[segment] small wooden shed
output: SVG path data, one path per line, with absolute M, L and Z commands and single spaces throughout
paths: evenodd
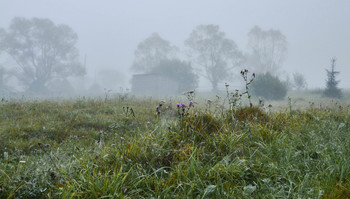
M 179 83 L 172 79 L 160 74 L 156 74 L 152 73 L 154 74 L 137 74 L 133 75 L 132 80 L 132 90 L 131 88 L 132 93 L 139 95 L 146 95 L 159 96 L 170 95 L 174 95 L 178 94 L 179 88 Z

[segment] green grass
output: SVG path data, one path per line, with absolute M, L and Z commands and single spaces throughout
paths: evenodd
M 297 96 L 295 92 L 290 98 L 299 100 L 290 107 L 287 100 L 283 102 L 271 102 L 276 109 L 268 113 L 257 107 L 241 107 L 233 111 L 226 110 L 221 101 L 209 107 L 205 105 L 205 100 L 198 99 L 197 104 L 186 112 L 185 116 L 179 117 L 176 103 L 188 103 L 184 98 L 168 99 L 161 108 L 162 112 L 158 115 L 154 109 L 160 103 L 149 99 L 134 99 L 122 100 L 115 98 L 104 100 L 83 98 L 74 100 L 50 101 L 20 101 L 0 102 L 0 198 L 350 198 L 350 111 L 346 101 L 332 101 L 327 99 L 315 102 L 323 105 L 309 105 L 309 96 Z

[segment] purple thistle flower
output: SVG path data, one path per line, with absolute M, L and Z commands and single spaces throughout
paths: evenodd
M 186 107 L 186 105 L 182 103 L 181 102 L 181 106 L 184 110 Z
M 100 134 L 104 133 L 102 132 L 104 131 L 100 130 Z
M 150 124 L 150 121 L 147 121 L 147 124 Z
M 177 107 L 180 107 L 182 105 L 179 103 L 177 103 Z
M 104 135 L 107 135 L 107 132 L 104 132 Z
M 76 135 L 74 135 L 73 138 L 78 138 L 78 136 Z
M 189 107 L 194 106 L 194 105 L 193 101 L 190 101 L 189 103 Z
M 158 114 L 162 113 L 161 112 L 161 110 L 158 110 Z

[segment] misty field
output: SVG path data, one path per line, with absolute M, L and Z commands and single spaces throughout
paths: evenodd
M 139 98 L 127 96 L 118 96 L 106 98 L 80 98 L 69 100 L 11 100 L 3 99 L 0 104 L 0 198 L 350 198 L 350 120 L 349 93 L 344 93 L 344 100 L 334 100 L 321 97 L 319 93 L 300 93 L 292 93 L 291 98 L 282 101 L 266 102 L 263 106 L 254 101 L 253 106 L 236 104 L 230 107 L 230 99 L 212 97 L 211 101 L 199 96 L 189 99 L 185 97 L 167 98 L 163 101 L 147 98 Z

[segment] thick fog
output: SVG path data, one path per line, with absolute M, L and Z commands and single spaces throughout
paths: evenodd
M 181 50 L 185 50 L 184 42 L 198 25 L 214 24 L 220 26 L 220 30 L 226 33 L 227 37 L 233 40 L 241 51 L 246 52 L 248 39 L 247 34 L 256 25 L 265 30 L 273 29 L 281 31 L 286 37 L 288 44 L 288 51 L 286 59 L 281 68 L 281 77 L 298 72 L 302 73 L 306 78 L 309 88 L 325 88 L 326 74 L 325 69 L 330 67 L 330 60 L 332 56 L 337 58 L 336 70 L 340 71 L 339 77 L 339 88 L 350 88 L 350 38 L 350 1 L 346 0 L 331 1 L 327 0 L 290 0 L 286 1 L 276 0 L 246 0 L 242 1 L 230 0 L 215 1 L 211 0 L 129 0 L 125 1 L 117 0 L 107 0 L 101 1 L 87 0 L 0 0 L 0 27 L 7 29 L 14 17 L 20 17 L 31 18 L 35 17 L 51 19 L 55 24 L 68 24 L 79 36 L 78 46 L 81 62 L 86 61 L 87 73 L 84 80 L 87 87 L 97 83 L 104 88 L 117 90 L 121 88 L 130 88 L 132 73 L 130 69 L 133 62 L 135 50 L 138 44 L 155 32 Z M 212 87 L 205 81 L 201 81 L 197 87 L 201 90 L 208 90 Z M 0 64 L 5 65 L 10 61 L 3 57 Z M 118 81 L 114 81 L 114 76 Z

